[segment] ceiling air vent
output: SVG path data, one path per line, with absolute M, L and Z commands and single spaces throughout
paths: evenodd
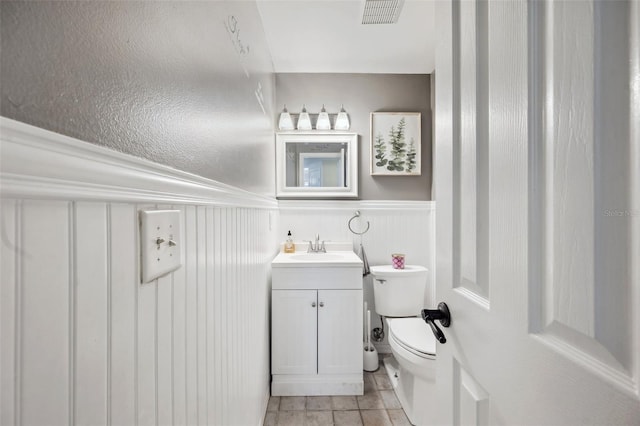
M 366 0 L 365 2 L 362 20 L 362 24 L 389 24 L 396 23 L 400 14 L 404 1 L 405 0 Z

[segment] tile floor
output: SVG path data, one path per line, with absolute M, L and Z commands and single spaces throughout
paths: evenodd
M 391 385 L 382 361 L 378 370 L 372 373 L 364 372 L 364 396 L 303 396 L 299 397 L 271 396 L 264 421 L 264 426 L 323 426 L 327 425 L 344 426 L 411 426 Z

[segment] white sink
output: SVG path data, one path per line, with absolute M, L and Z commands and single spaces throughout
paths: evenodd
M 279 253 L 272 262 L 272 267 L 278 268 L 319 267 L 335 267 L 362 266 L 362 262 L 358 256 L 351 250 L 343 250 L 339 251 L 329 251 L 326 253 L 311 253 L 300 251 L 293 253 Z
M 305 253 L 303 254 L 293 254 L 291 257 L 292 260 L 297 261 L 306 261 L 323 262 L 340 260 L 344 260 L 344 255 L 328 253 Z

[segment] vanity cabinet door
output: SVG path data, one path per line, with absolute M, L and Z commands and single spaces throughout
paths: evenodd
M 363 297 L 362 290 L 318 290 L 318 374 L 346 374 L 361 373 L 363 368 L 363 310 L 362 303 Z
M 272 290 L 272 374 L 317 374 L 317 290 Z

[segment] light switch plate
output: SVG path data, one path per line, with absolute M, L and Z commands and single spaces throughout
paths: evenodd
M 180 210 L 146 210 L 140 212 L 140 239 L 141 261 L 141 277 L 143 284 L 152 281 L 177 269 L 181 266 L 181 251 Z

